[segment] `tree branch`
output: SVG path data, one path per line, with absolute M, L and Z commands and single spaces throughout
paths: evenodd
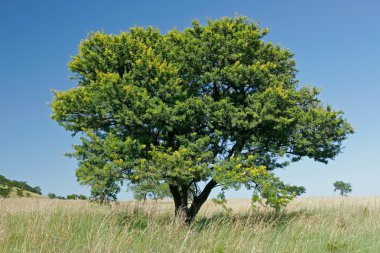
M 189 209 L 187 220 L 187 222 L 191 222 L 192 220 L 198 212 L 201 207 L 207 199 L 213 188 L 214 188 L 217 186 L 217 182 L 213 179 L 211 179 L 206 185 L 200 195 L 194 197 L 193 201 Z

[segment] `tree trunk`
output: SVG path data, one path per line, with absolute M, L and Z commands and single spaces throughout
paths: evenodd
M 173 196 L 175 207 L 175 217 L 177 217 L 189 224 L 193 221 L 200 209 L 207 199 L 213 188 L 217 186 L 217 182 L 212 179 L 208 182 L 203 190 L 199 195 L 194 197 L 193 201 L 190 207 L 188 207 L 188 189 L 182 186 L 181 189 L 175 185 L 170 185 L 169 188 Z

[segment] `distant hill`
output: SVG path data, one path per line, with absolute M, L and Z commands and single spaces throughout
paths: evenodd
M 12 180 L 8 179 L 4 176 L 0 175 L 0 197 L 24 197 L 22 196 L 29 197 L 33 197 L 42 196 L 42 193 L 40 187 L 38 186 L 33 187 L 27 184 L 27 182 L 23 181 Z

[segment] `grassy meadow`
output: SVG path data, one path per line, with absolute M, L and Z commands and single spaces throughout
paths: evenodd
M 333 197 L 329 198 L 300 198 L 293 201 L 284 211 L 276 213 L 261 207 L 254 211 L 250 210 L 250 201 L 245 199 L 228 200 L 228 205 L 232 208 L 232 212 L 228 213 L 212 202 L 206 202 L 194 223 L 190 227 L 173 219 L 172 201 L 149 201 L 145 203 L 130 201 L 122 202 L 108 206 L 101 206 L 84 201 L 57 200 L 30 198 L 18 198 L 0 199 L 0 252 L 166 252 L 290 252 L 380 252 L 380 197 Z

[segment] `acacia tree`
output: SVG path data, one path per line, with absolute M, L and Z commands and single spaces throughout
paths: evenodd
M 338 191 L 341 193 L 339 193 L 342 197 L 347 195 L 352 192 L 352 187 L 350 183 L 346 183 L 342 181 L 337 181 L 333 183 L 334 188 L 334 192 Z
M 310 87 L 297 88 L 295 61 L 291 52 L 262 39 L 269 32 L 245 17 L 209 20 L 205 26 L 194 20 L 191 27 L 180 31 L 174 29 L 162 35 L 158 29 L 135 27 L 118 35 L 108 35 L 101 32 L 93 33 L 80 42 L 79 53 L 69 62 L 69 67 L 78 83 L 78 87 L 65 91 L 55 91 L 52 106 L 53 111 L 52 118 L 72 133 L 81 135 L 81 144 L 74 146 L 75 151 L 70 155 L 80 161 L 76 174 L 81 183 L 91 186 L 93 197 L 102 201 L 114 200 L 122 184 L 137 185 L 147 180 L 168 183 L 175 206 L 175 214 L 183 216 L 185 220 L 191 221 L 214 188 L 218 186 L 222 189 L 246 187 L 253 190 L 253 201 L 263 201 L 276 208 L 282 206 L 305 189 L 284 184 L 273 173 L 274 168 L 281 168 L 306 156 L 324 164 L 341 152 L 342 141 L 353 131 L 350 125 L 342 116 L 343 112 L 332 110 L 330 106 L 325 107 L 317 97 L 318 89 Z

